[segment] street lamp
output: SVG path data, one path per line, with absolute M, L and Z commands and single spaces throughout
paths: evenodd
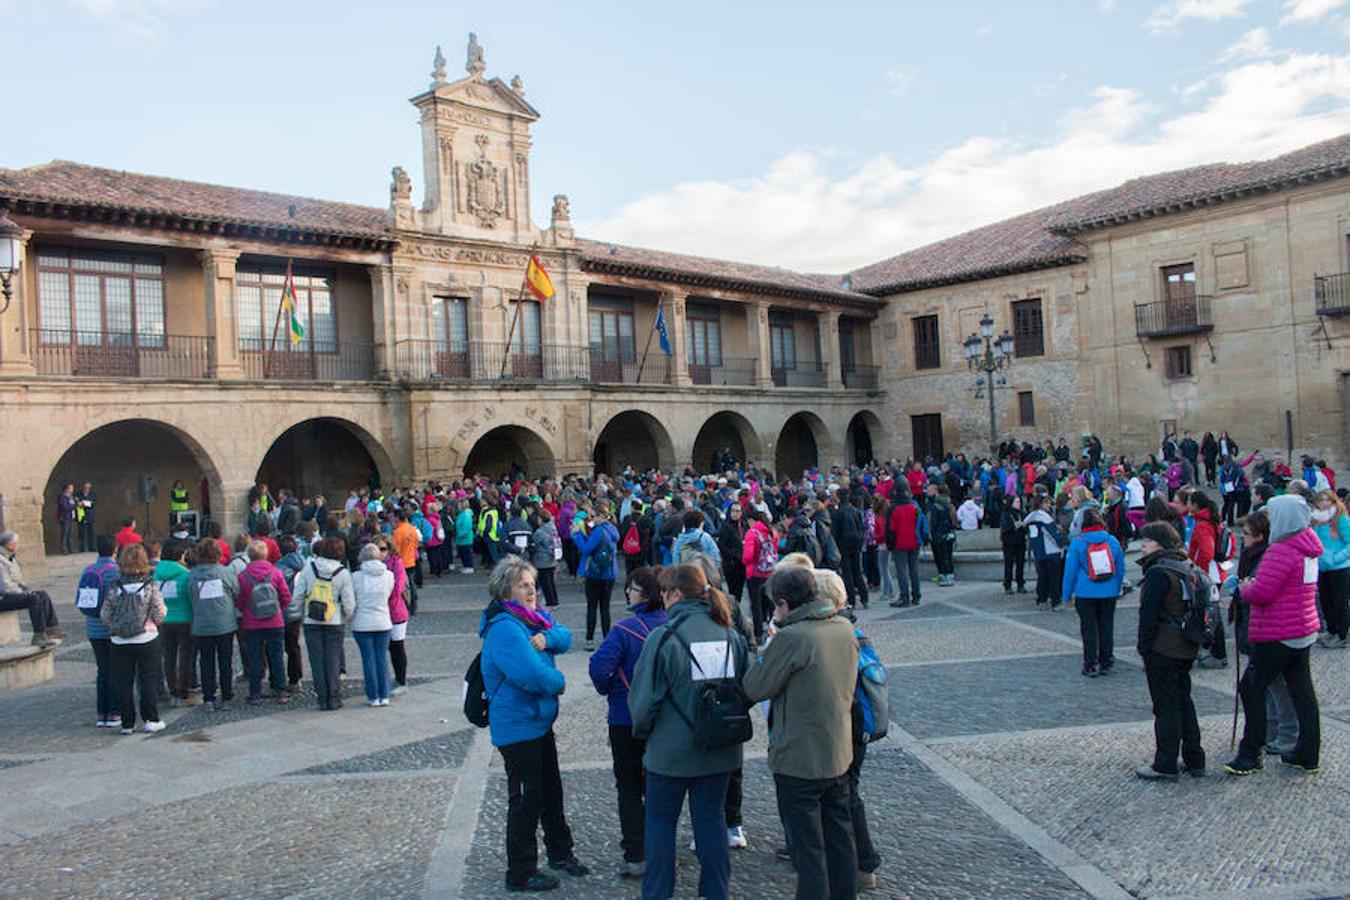
M 19 270 L 22 264 L 22 243 L 23 229 L 7 217 L 4 213 L 0 211 L 0 291 L 3 295 L 3 305 L 0 309 L 0 314 L 7 312 L 12 296 L 12 278 Z
M 1013 352 L 1013 336 L 1006 329 L 995 338 L 994 331 L 994 320 L 987 311 L 979 321 L 980 333 L 969 335 L 963 342 L 964 355 L 970 371 L 976 374 L 975 388 L 977 399 L 980 391 L 987 388 L 989 403 L 989 436 L 991 457 L 997 452 L 995 397 L 995 374 L 1010 368 Z M 1000 382 L 1006 384 L 1006 379 L 1000 378 Z

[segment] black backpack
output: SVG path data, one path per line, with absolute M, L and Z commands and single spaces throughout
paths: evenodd
M 715 751 L 747 742 L 753 735 L 753 725 L 749 714 L 750 703 L 734 677 L 700 679 L 695 686 L 696 705 L 692 719 L 672 698 L 671 705 L 690 730 L 696 747 L 702 752 Z M 680 644 L 700 675 L 704 674 L 702 668 L 686 640 L 673 628 L 667 628 L 665 636 L 673 637 Z M 733 634 L 728 628 L 723 672 L 728 670 Z
M 608 579 L 614 563 L 614 546 L 609 540 L 607 535 L 602 531 L 600 535 L 600 543 L 588 558 L 586 577 L 603 580 Z
M 488 727 L 490 699 L 486 691 L 481 666 L 481 651 L 472 660 L 465 674 L 463 685 L 463 711 L 466 718 L 471 724 L 479 728 Z
M 1220 611 L 1212 582 L 1206 573 L 1188 561 L 1172 560 L 1161 560 L 1156 565 L 1178 581 L 1185 606 L 1183 614 L 1179 617 L 1166 617 L 1163 621 L 1178 628 L 1186 641 L 1201 647 L 1207 647 L 1212 644 L 1220 618 Z

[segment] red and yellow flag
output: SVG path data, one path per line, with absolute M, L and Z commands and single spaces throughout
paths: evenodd
M 549 276 L 536 256 L 531 255 L 525 274 L 525 281 L 532 294 L 541 302 L 546 301 L 554 296 L 555 291 Z

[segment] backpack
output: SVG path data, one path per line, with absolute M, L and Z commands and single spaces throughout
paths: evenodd
M 332 577 L 325 577 L 320 574 L 315 564 L 311 562 L 310 567 L 316 579 L 309 589 L 307 597 L 306 614 L 312 621 L 327 622 L 332 618 L 338 607 L 337 600 Z
M 279 595 L 276 589 L 269 580 L 255 581 L 241 573 L 240 579 L 250 584 L 249 613 L 254 619 L 265 620 L 273 618 L 280 613 L 280 604 Z
M 733 677 L 709 678 L 705 676 L 695 683 L 696 704 L 692 720 L 672 697 L 671 706 L 690 729 L 696 748 L 701 752 L 708 752 L 743 744 L 753 737 L 753 725 L 749 714 L 750 704 L 741 687 Z M 680 644 L 699 675 L 704 676 L 703 669 L 686 640 L 673 628 L 668 628 L 664 636 L 672 636 Z M 728 628 L 722 672 L 731 671 L 730 652 L 733 632 Z
M 1213 641 L 1220 618 L 1219 606 L 1215 597 L 1214 586 L 1207 574 L 1188 561 L 1162 560 L 1156 564 L 1178 581 L 1185 607 L 1183 614 L 1179 617 L 1165 618 L 1163 621 L 1178 628 L 1186 641 L 1201 647 L 1209 647 Z
M 489 724 L 490 698 L 486 691 L 481 665 L 481 652 L 479 652 L 470 663 L 463 680 L 463 711 L 466 718 L 471 724 L 479 728 L 486 728 Z
M 634 556 L 639 554 L 641 550 L 641 539 L 636 524 L 631 524 L 623 540 L 622 549 L 625 554 L 630 556 Z
M 675 562 L 682 563 L 692 562 L 705 553 L 704 552 L 701 540 L 691 540 L 683 543 L 680 548 L 679 558 Z
M 144 633 L 150 617 L 150 605 L 145 582 L 127 586 L 119 582 L 109 586 L 105 594 L 104 607 L 105 617 L 111 636 L 121 638 L 134 638 Z M 135 589 L 127 590 L 128 586 Z
M 1221 523 L 1216 526 L 1216 535 L 1214 557 L 1215 563 L 1223 563 L 1234 559 L 1238 554 L 1238 543 L 1235 535 L 1226 524 Z
M 610 578 L 614 562 L 614 547 L 602 531 L 599 544 L 588 558 L 586 576 L 595 579 L 605 580 Z
M 1094 536 L 1099 539 L 1088 538 L 1085 555 L 1086 570 L 1091 581 L 1096 582 L 1104 582 L 1112 580 L 1116 574 L 1115 561 L 1105 532 L 1094 532 Z
M 778 552 L 777 545 L 771 534 L 767 534 L 755 531 L 756 539 L 759 545 L 759 551 L 755 563 L 755 577 L 766 578 L 771 575 L 778 561 Z
M 887 684 L 887 671 L 875 649 L 862 633 L 855 628 L 855 634 L 859 642 L 858 674 L 855 689 L 855 701 L 861 712 L 861 729 L 864 742 L 879 741 L 887 735 L 889 722 L 889 692 Z

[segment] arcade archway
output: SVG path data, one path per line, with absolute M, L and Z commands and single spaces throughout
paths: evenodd
M 596 439 L 592 457 L 596 473 L 615 473 L 629 467 L 639 470 L 655 468 L 673 468 L 675 464 L 673 444 L 666 429 L 654 416 L 639 410 L 628 410 L 617 414 L 608 421 Z
M 775 468 L 779 478 L 798 479 L 806 469 L 820 467 L 820 447 L 829 445 L 825 423 L 813 413 L 803 411 L 794 414 L 787 420 L 780 431 L 775 450 Z
M 713 471 L 712 461 L 719 454 L 729 454 L 737 461 L 743 464 L 749 461 L 760 462 L 763 451 L 752 424 L 740 413 L 724 410 L 714 414 L 703 423 L 694 442 L 691 462 L 697 472 L 706 473 Z
M 330 505 L 340 505 L 351 488 L 380 486 L 393 475 L 388 456 L 376 440 L 359 426 L 341 419 L 324 417 L 304 421 L 290 427 L 272 442 L 255 475 L 255 480 L 267 484 L 274 496 L 277 490 L 284 488 L 302 497 L 325 495 Z
M 518 469 L 530 478 L 554 474 L 556 467 L 554 456 L 547 442 L 539 435 L 527 428 L 515 425 L 502 425 L 489 430 L 476 441 L 466 458 L 463 473 L 468 477 L 483 475 L 496 479 Z
M 854 415 L 848 426 L 846 434 L 846 458 L 851 465 L 863 466 L 879 458 L 880 442 L 883 437 L 880 419 L 872 411 L 863 410 Z

